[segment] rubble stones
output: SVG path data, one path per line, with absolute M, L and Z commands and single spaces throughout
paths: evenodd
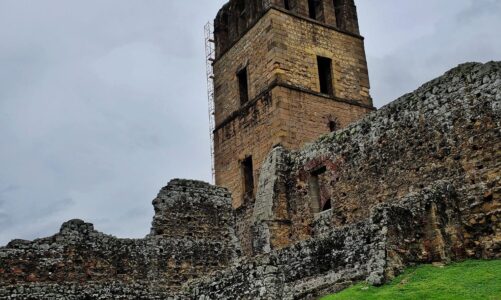
M 72 220 L 63 224 L 59 233 L 51 237 L 32 241 L 13 241 L 0 250 L 0 299 L 25 299 L 29 297 L 39 299 L 108 299 L 112 298 L 135 299 L 163 299 L 178 293 L 182 284 L 188 280 L 225 267 L 237 256 L 239 251 L 233 231 L 234 221 L 229 193 L 223 188 L 215 187 L 203 182 L 183 180 L 174 180 L 162 189 L 154 201 L 155 213 L 151 234 L 143 239 L 121 239 L 95 231 L 93 225 L 80 220 Z

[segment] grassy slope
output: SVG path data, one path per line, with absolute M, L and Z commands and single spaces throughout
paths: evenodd
M 378 288 L 370 286 L 366 284 L 358 284 L 338 294 L 325 297 L 321 300 L 356 300 L 360 299 L 367 300 L 383 299 L 388 300 L 394 299 L 403 300 L 423 300 L 427 299 L 454 300 L 501 300 L 501 260 L 496 261 L 468 261 L 461 263 L 457 263 L 443 267 L 437 267 L 428 265 L 412 268 L 407 271 L 392 282 L 384 286 Z

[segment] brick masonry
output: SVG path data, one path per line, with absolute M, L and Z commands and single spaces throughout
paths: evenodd
M 335 124 L 336 129 L 342 128 L 362 117 L 373 110 L 363 39 L 359 34 L 356 10 L 353 1 L 340 1 L 337 16 L 332 1 L 319 1 L 318 16 L 315 20 L 309 17 L 307 1 L 292 1 L 289 10 L 285 9 L 283 1 L 270 1 L 267 5 L 260 1 L 242 1 L 232 0 L 220 10 L 215 20 L 216 60 L 214 64 L 215 100 L 215 122 L 214 143 L 216 184 L 228 188 L 233 195 L 233 205 L 237 210 L 238 234 L 245 254 L 252 255 L 252 248 L 249 243 L 251 232 L 250 224 L 254 198 L 245 196 L 242 163 L 247 157 L 252 156 L 255 184 L 260 174 L 261 165 L 271 149 L 278 144 L 289 149 L 297 149 L 331 131 L 330 124 Z M 316 56 L 326 57 L 332 60 L 332 78 L 333 94 L 320 94 L 320 81 Z M 237 72 L 247 68 L 249 102 L 240 103 L 239 82 Z

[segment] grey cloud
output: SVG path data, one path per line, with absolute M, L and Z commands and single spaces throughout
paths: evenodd
M 11 221 L 11 217 L 10 219 L 9 215 L 4 212 L 0 211 L 0 227 L 8 226 Z M 1 233 L 1 229 L 0 231 Z
M 19 189 L 20 187 L 16 185 L 11 184 L 6 186 L 5 187 L 0 189 L 0 197 L 3 194 L 15 191 Z

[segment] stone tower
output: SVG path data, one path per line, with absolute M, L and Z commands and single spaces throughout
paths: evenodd
M 215 122 L 214 143 L 216 184 L 227 188 L 233 193 L 233 207 L 242 212 L 252 206 L 261 164 L 273 147 L 278 144 L 288 149 L 296 149 L 326 133 L 342 128 L 373 110 L 363 38 L 359 33 L 356 8 L 353 0 L 230 0 L 218 13 L 214 23 L 216 57 L 214 62 L 215 108 Z

